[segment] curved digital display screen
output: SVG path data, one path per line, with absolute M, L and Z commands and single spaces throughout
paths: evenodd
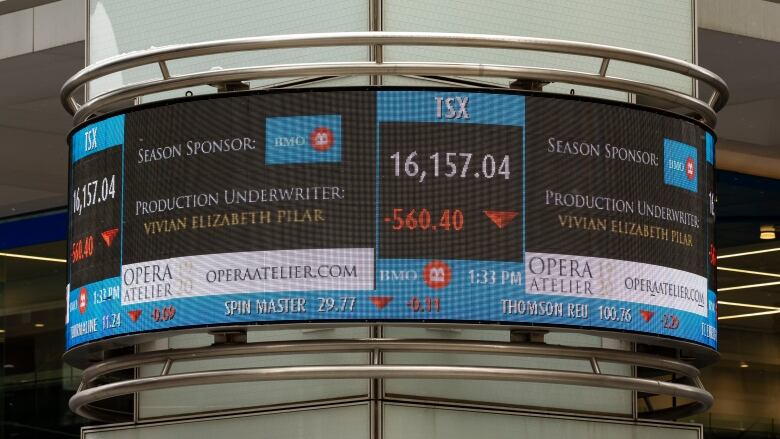
M 693 122 L 639 108 L 581 99 L 466 89 L 392 89 L 279 91 L 175 102 L 142 108 L 80 126 L 71 136 L 69 279 L 66 347 L 109 337 L 182 327 L 337 321 L 463 322 L 607 329 L 665 336 L 716 348 L 716 316 L 714 287 L 713 136 Z

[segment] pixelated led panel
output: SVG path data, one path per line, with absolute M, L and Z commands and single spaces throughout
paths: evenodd
M 689 120 L 626 105 L 614 105 L 587 98 L 528 96 L 516 92 L 449 89 L 394 88 L 390 89 L 321 89 L 242 94 L 146 106 L 77 127 L 71 135 L 69 288 L 66 347 L 110 337 L 186 327 L 348 321 L 488 323 L 601 329 L 664 336 L 716 348 L 713 236 L 713 135 Z

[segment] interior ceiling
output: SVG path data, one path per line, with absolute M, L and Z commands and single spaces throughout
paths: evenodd
M 729 105 L 780 98 L 780 82 L 777 77 L 780 72 L 780 43 L 699 28 L 699 64 L 721 76 L 729 86 L 731 97 L 729 101 Z
M 59 104 L 59 89 L 65 80 L 84 66 L 84 42 L 0 60 L 0 80 L 5 86 L 0 88 L 0 218 L 67 205 L 67 153 L 66 136 L 71 127 L 71 118 Z M 717 131 L 720 143 L 737 142 L 748 145 L 756 156 L 780 157 L 780 43 L 699 29 L 699 64 L 723 76 L 731 90 L 730 104 L 721 111 Z M 780 182 L 721 172 L 719 179 L 718 225 L 717 240 L 719 254 L 724 255 L 745 249 L 780 247 L 780 241 L 759 242 L 758 227 L 765 223 L 780 224 Z M 720 293 L 720 300 L 780 307 L 780 284 L 756 288 L 735 290 Z M 780 252 L 721 260 L 722 267 L 780 274 Z M 778 277 L 721 271 L 718 278 L 720 288 L 765 282 L 780 281 Z M 780 313 L 775 315 L 722 321 L 724 325 L 765 330 L 780 328 Z M 719 311 L 723 316 L 758 310 L 723 306 Z
M 720 113 L 716 131 L 721 147 L 736 147 L 755 156 L 758 162 L 764 157 L 776 160 L 780 157 L 780 53 L 780 43 L 703 29 L 699 29 L 699 64 L 721 76 L 729 86 L 731 97 L 728 104 Z M 716 189 L 718 193 L 716 239 L 719 255 L 780 247 L 779 240 L 760 241 L 759 226 L 766 224 L 780 225 L 780 181 L 727 172 L 719 172 Z M 722 270 L 718 271 L 718 299 L 722 301 L 780 308 L 780 284 L 729 290 L 733 287 L 780 282 L 780 252 L 770 252 L 718 260 L 719 267 L 767 273 L 763 275 Z M 775 332 L 780 330 L 780 313 L 768 315 L 719 321 L 721 327 Z M 767 311 L 763 309 L 721 305 L 718 310 L 721 316 Z
M 0 89 L 0 218 L 21 213 L 67 205 L 67 154 L 66 135 L 71 127 L 71 117 L 59 104 L 59 90 L 65 80 L 84 66 L 84 46 L 83 42 L 0 60 L 0 83 L 5 84 Z
M 722 148 L 727 148 L 777 160 L 780 156 L 780 111 L 780 43 L 703 29 L 699 29 L 699 64 L 721 76 L 729 86 L 731 96 L 728 105 L 720 112 L 716 131 L 719 137 L 718 142 Z M 704 97 L 710 92 L 705 91 Z

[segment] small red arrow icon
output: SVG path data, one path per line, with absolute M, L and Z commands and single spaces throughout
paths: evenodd
M 371 296 L 373 297 L 369 297 L 370 301 L 379 309 L 383 309 L 386 306 L 392 301 L 393 297 L 387 296 Z
M 654 316 L 654 312 L 646 310 L 640 310 L 640 313 L 645 321 L 645 322 L 649 322 L 652 318 Z
M 111 247 L 114 240 L 118 234 L 118 228 L 112 228 L 114 229 L 109 229 L 102 232 L 101 231 L 101 236 L 103 239 L 107 247 Z
M 716 247 L 712 244 L 710 244 L 709 249 L 709 255 L 710 263 L 713 267 L 717 265 L 717 252 Z
M 518 214 L 518 212 L 506 211 L 484 211 L 484 214 L 493 221 L 498 228 L 503 228 L 507 226 Z
M 130 317 L 133 322 L 136 322 L 142 313 L 142 310 L 130 310 L 132 311 L 128 311 L 128 313 Z

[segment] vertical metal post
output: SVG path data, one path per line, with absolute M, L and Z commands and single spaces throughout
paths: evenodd
M 369 30 L 375 32 L 379 32 L 383 31 L 383 18 L 382 14 L 383 4 L 383 0 L 369 0 Z M 383 46 L 380 44 L 375 44 L 371 45 L 369 54 L 370 60 L 376 63 L 383 63 Z M 382 85 L 382 75 L 370 75 L 370 85 Z
M 610 60 L 609 58 L 603 58 L 602 62 L 599 69 L 599 75 L 603 77 L 605 77 L 609 66 Z
M 596 357 L 592 357 L 591 359 L 590 357 L 590 363 L 592 370 L 594 374 L 601 374 L 601 370 Z
M 697 4 L 698 0 L 692 0 L 691 4 L 692 10 L 692 63 L 698 65 L 698 21 Z M 697 99 L 699 98 L 699 81 L 694 78 L 691 78 L 692 82 L 692 96 Z
M 140 419 L 140 401 L 139 392 L 134 392 L 132 396 L 133 414 L 133 423 L 137 424 Z M 140 379 L 140 367 L 134 367 L 133 370 L 133 375 L 134 379 Z M 133 346 L 133 350 L 135 354 L 140 354 L 139 345 L 137 344 Z M 168 347 L 170 347 L 169 341 L 167 339 Z
M 632 407 L 631 409 L 632 413 L 632 417 L 635 421 L 639 419 L 638 395 L 638 391 L 632 390 L 631 392 L 632 396 L 631 401 Z M 631 377 L 638 377 L 638 371 L 637 366 L 631 364 Z M 630 352 L 637 352 L 637 347 L 636 343 L 631 342 L 629 348 Z M 649 407 L 650 402 L 648 397 L 645 402 L 648 404 L 648 410 L 650 410 Z
M 383 436 L 383 389 L 383 380 L 378 378 L 374 378 L 370 380 L 370 435 L 371 439 L 381 439 Z M 379 365 L 383 364 L 382 352 L 378 349 L 373 349 L 369 355 L 371 365 Z M 370 329 L 370 337 L 376 339 L 383 338 L 383 326 L 372 326 Z
M 90 44 L 90 0 L 84 0 L 85 28 L 84 60 L 84 67 L 88 67 L 90 64 L 90 58 L 89 54 L 91 45 Z M 88 88 L 89 90 L 89 81 L 83 87 L 83 102 L 85 103 L 89 102 L 90 98 Z
M 159 61 L 158 63 L 163 79 L 167 79 L 166 80 L 171 78 L 170 72 L 167 65 L 165 61 Z

